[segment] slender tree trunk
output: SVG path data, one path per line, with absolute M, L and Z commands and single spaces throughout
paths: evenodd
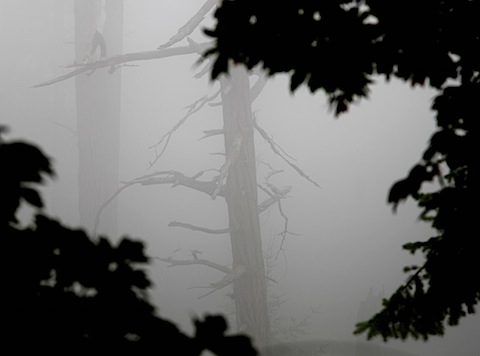
M 76 76 L 76 97 L 77 125 L 79 152 L 79 199 L 80 225 L 91 232 L 95 223 L 95 217 L 100 207 L 118 187 L 119 143 L 119 124 L 121 79 L 119 69 L 112 74 L 103 70 L 93 75 Z M 107 55 L 118 54 L 122 52 L 123 0 L 107 0 L 103 10 L 101 0 L 75 0 L 75 59 L 77 63 L 93 59 L 89 58 L 95 32 L 98 31 L 103 34 L 106 43 Z M 116 235 L 116 205 L 114 201 L 103 213 L 102 218 L 101 232 L 113 237 Z M 102 16 L 105 12 L 105 23 L 102 29 Z M 100 56 L 100 50 L 96 48 L 94 56 Z
M 232 161 L 228 173 L 226 185 L 226 202 L 228 207 L 230 234 L 233 258 L 232 269 L 241 266 L 246 267 L 246 272 L 233 282 L 236 321 L 238 331 L 246 333 L 252 337 L 258 345 L 268 344 L 270 340 L 269 320 L 267 310 L 266 281 L 258 209 L 256 170 L 252 115 L 248 75 L 244 68 L 233 68 L 230 75 L 221 81 L 226 155 L 227 159 L 235 154 L 235 150 L 239 150 L 237 158 Z

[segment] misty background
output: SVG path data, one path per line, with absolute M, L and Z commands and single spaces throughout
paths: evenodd
M 313 95 L 303 88 L 291 94 L 286 76 L 272 78 L 252 106 L 258 122 L 320 188 L 303 178 L 276 155 L 260 135 L 256 136 L 256 159 L 284 172 L 271 178 L 278 187 L 292 185 L 292 190 L 282 204 L 290 233 L 283 242 L 280 235 L 285 222 L 275 205 L 260 216 L 264 254 L 278 257 L 265 260 L 277 284 L 269 283 L 269 293 L 284 302 L 271 318 L 285 329 L 306 319 L 301 338 L 340 341 L 358 340 L 352 333 L 356 322 L 369 317 L 380 308 L 381 297 L 388 297 L 406 278 L 402 268 L 419 260 L 400 248 L 405 243 L 429 238 L 432 233 L 428 226 L 418 220 L 419 210 L 410 200 L 399 207 L 396 215 L 386 203 L 389 188 L 419 160 L 434 129 L 434 117 L 430 107 L 435 92 L 425 88 L 413 88 L 397 80 L 386 83 L 380 78 L 367 99 L 339 118 L 334 117 L 321 93 Z M 51 159 L 58 177 L 43 187 L 47 213 L 72 227 L 79 226 L 78 197 L 78 158 L 74 78 L 38 89 L 32 86 L 69 72 L 64 67 L 74 60 L 74 31 L 73 0 L 0 0 L 0 7 L 0 94 L 1 122 L 10 128 L 9 139 L 17 138 L 37 144 Z M 228 287 L 199 300 L 206 290 L 188 288 L 207 285 L 220 279 L 220 273 L 201 267 L 169 267 L 155 257 L 190 258 L 194 249 L 200 251 L 203 258 L 227 265 L 231 262 L 229 235 L 212 235 L 167 225 L 174 220 L 221 230 L 229 224 L 224 200 L 211 198 L 189 189 L 167 185 L 133 186 L 118 195 L 118 228 L 113 240 L 125 235 L 143 240 L 152 259 L 149 275 L 154 283 L 150 299 L 159 309 L 160 316 L 173 321 L 184 331 L 191 332 L 191 317 L 211 312 L 232 313 Z M 150 168 L 156 154 L 153 145 L 185 116 L 189 104 L 218 90 L 218 83 L 212 83 L 207 75 L 195 80 L 197 55 L 188 55 L 131 63 L 122 69 L 119 179 L 125 181 L 160 170 L 177 170 L 190 177 L 203 169 L 218 168 L 224 158 L 215 154 L 224 150 L 222 136 L 200 140 L 203 130 L 222 128 L 221 106 L 206 106 L 187 120 L 173 135 L 163 156 Z M 173 36 L 201 6 L 197 0 L 125 0 L 123 53 L 153 50 Z M 460 326 L 447 328 L 445 336 L 427 341 L 389 342 L 389 346 L 421 355 L 478 355 L 480 317 L 476 314 L 461 320 Z M 369 295 L 377 295 L 376 305 L 360 308 Z M 264 182 L 265 165 L 258 163 L 258 182 Z M 199 28 L 191 37 L 199 42 L 206 40 Z M 32 212 L 25 208 L 22 212 L 23 222 L 29 222 Z M 200 27 L 213 23 L 210 15 Z

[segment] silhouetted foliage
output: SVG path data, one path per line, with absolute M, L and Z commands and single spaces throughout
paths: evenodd
M 478 130 L 473 127 L 480 114 L 478 103 L 480 96 L 480 29 L 477 18 L 480 11 L 480 0 L 406 1 L 399 3 L 378 0 L 328 1 L 295 1 L 281 2 L 242 0 L 224 0 L 214 15 L 218 21 L 214 29 L 206 29 L 206 33 L 215 39 L 215 46 L 205 53 L 205 57 L 215 57 L 211 78 L 227 72 L 229 63 L 243 64 L 250 68 L 261 64 L 270 75 L 283 72 L 290 73 L 292 91 L 304 83 L 313 91 L 324 90 L 337 116 L 346 111 L 352 102 L 367 96 L 374 76 L 397 77 L 413 85 L 428 85 L 438 91 L 431 108 L 436 112 L 437 128 L 420 162 L 413 167 L 407 177 L 392 185 L 388 199 L 395 211 L 399 203 L 411 196 L 422 210 L 421 219 L 431 224 L 438 234 L 425 241 L 408 243 L 403 247 L 412 253 L 419 251 L 426 257 L 423 266 L 409 266 L 404 270 L 413 274 L 389 299 L 384 300 L 382 310 L 369 320 L 358 324 L 355 333 L 367 332 L 369 338 L 380 334 L 383 338 L 423 338 L 444 333 L 445 322 L 455 326 L 461 317 L 476 312 L 474 308 L 480 300 L 480 286 L 478 252 L 476 248 L 476 205 L 478 201 L 479 162 L 475 156 L 480 142 Z
M 0 166 L 2 170 L 0 177 L 0 234 L 3 254 L 2 275 L 3 292 L 2 317 L 2 347 L 10 353 L 19 354 L 28 351 L 53 355 L 96 353 L 101 352 L 128 354 L 141 354 L 154 351 L 161 354 L 167 350 L 169 355 L 200 355 L 205 348 L 219 355 L 257 355 L 248 337 L 242 335 L 226 336 L 227 324 L 222 316 L 208 316 L 203 320 L 195 320 L 196 334 L 192 337 L 182 334 L 174 324 L 155 315 L 155 308 L 149 303 L 148 290 L 151 284 L 143 268 L 148 262 L 142 242 L 123 237 L 116 246 L 104 237 L 91 240 L 83 230 L 73 230 L 41 214 L 36 214 L 34 225 L 22 229 L 17 222 L 16 213 L 22 199 L 38 208 L 43 206 L 40 194 L 33 184 L 42 182 L 44 175 L 54 175 L 49 159 L 36 146 L 23 142 L 3 142 L 1 135 L 6 129 L 2 126 L 0 130 Z

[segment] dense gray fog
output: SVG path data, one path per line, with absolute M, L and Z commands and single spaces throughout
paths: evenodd
M 282 212 L 288 219 L 288 235 L 281 237 L 286 221 L 276 205 L 260 215 L 263 251 L 269 275 L 276 283 L 268 282 L 269 297 L 283 302 L 269 315 L 275 330 L 286 341 L 313 340 L 332 345 L 342 345 L 345 355 L 354 355 L 355 341 L 366 339 L 352 334 L 356 322 L 369 317 L 380 307 L 381 297 L 387 297 L 407 278 L 401 268 L 419 259 L 400 249 L 404 243 L 428 238 L 432 233 L 428 226 L 418 220 L 419 210 L 409 200 L 394 214 L 386 202 L 389 188 L 397 180 L 404 177 L 421 156 L 435 125 L 431 104 L 435 92 L 425 88 L 414 88 L 395 80 L 388 83 L 379 77 L 368 99 L 356 105 L 345 115 L 335 119 L 322 93 L 313 95 L 303 88 L 291 95 L 286 76 L 270 79 L 252 106 L 257 122 L 284 151 L 284 155 L 320 187 L 314 185 L 273 152 L 268 142 L 256 132 L 257 181 L 263 184 L 270 168 L 284 171 L 269 178 L 278 187 L 293 186 L 282 202 Z M 53 161 L 58 176 L 43 188 L 47 213 L 73 227 L 79 226 L 78 145 L 75 77 L 39 89 L 33 86 L 70 72 L 74 57 L 74 0 L 0 0 L 0 7 L 0 83 L 1 123 L 9 126 L 8 139 L 19 138 L 38 144 Z M 157 258 L 191 259 L 193 250 L 200 251 L 198 257 L 227 266 L 233 262 L 228 234 L 211 234 L 168 225 L 174 221 L 215 229 L 228 228 L 228 215 L 224 199 L 211 197 L 181 186 L 163 185 L 131 185 L 116 197 L 117 225 L 114 239 L 125 235 L 142 239 L 152 260 L 150 276 L 155 285 L 150 296 L 162 317 L 172 320 L 188 334 L 192 329 L 191 317 L 210 312 L 232 315 L 231 285 L 199 299 L 208 289 L 193 289 L 219 281 L 223 275 L 204 266 L 170 266 Z M 221 135 L 203 139 L 203 130 L 222 129 L 221 105 L 206 105 L 190 116 L 173 134 L 163 155 L 150 167 L 161 147 L 151 148 L 188 113 L 188 107 L 204 96 L 216 93 L 220 84 L 211 82 L 208 75 L 194 78 L 202 67 L 197 66 L 198 55 L 192 54 L 129 63 L 117 70 L 121 75 L 121 104 L 119 142 L 118 186 L 110 187 L 107 195 L 113 194 L 124 182 L 157 171 L 176 170 L 190 177 L 202 170 L 220 169 L 224 161 L 224 142 Z M 152 51 L 170 39 L 199 9 L 202 2 L 190 0 L 124 0 L 123 53 Z M 479 355 L 479 314 L 461 320 L 461 326 L 447 328 L 446 335 L 428 341 L 388 342 L 388 347 L 422 356 Z M 195 41 L 206 41 L 200 29 L 214 22 L 210 12 L 198 29 L 188 36 Z M 28 224 L 32 212 L 22 209 L 22 220 Z M 320 355 L 338 354 L 325 347 Z M 259 202 L 266 198 L 265 192 L 258 190 Z M 378 355 L 397 354 L 376 350 Z M 100 13 L 98 30 L 102 30 L 102 17 Z M 185 39 L 173 46 L 186 46 Z M 89 76 L 108 71 L 105 67 Z M 106 232 L 100 220 L 99 232 Z M 220 104 L 220 95 L 212 103 Z

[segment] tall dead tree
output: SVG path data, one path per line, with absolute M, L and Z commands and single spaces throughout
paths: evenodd
M 244 68 L 233 68 L 229 77 L 221 79 L 221 85 L 226 163 L 229 163 L 225 187 L 225 198 L 228 210 L 230 235 L 232 250 L 232 269 L 244 268 L 245 272 L 242 276 L 233 281 L 233 293 L 235 304 L 237 329 L 245 331 L 263 344 L 270 341 L 270 330 L 268 314 L 265 272 L 258 208 L 256 164 L 254 138 L 253 118 L 251 104 L 249 78 Z

